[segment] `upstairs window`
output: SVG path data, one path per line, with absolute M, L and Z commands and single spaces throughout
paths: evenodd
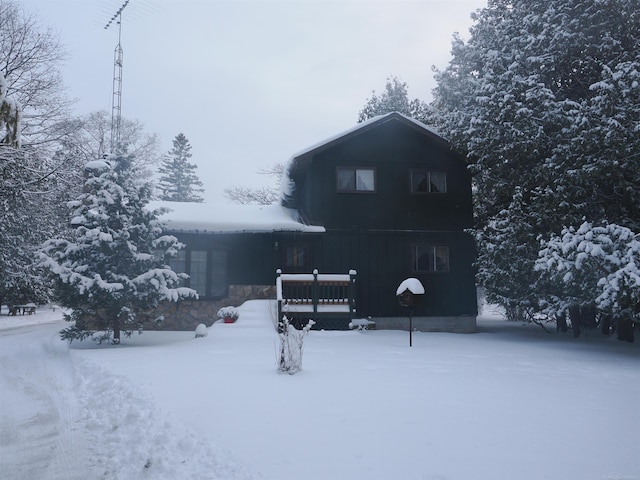
M 337 186 L 337 191 L 341 193 L 366 192 L 376 192 L 376 172 L 374 168 L 338 167 L 336 172 Z
M 423 170 L 411 170 L 411 193 L 446 193 L 447 189 L 446 180 L 446 173 Z
M 445 272 L 449 271 L 449 248 L 446 246 L 414 245 L 412 248 L 412 271 L 419 273 Z

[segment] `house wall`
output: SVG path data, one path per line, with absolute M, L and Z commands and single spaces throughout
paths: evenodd
M 358 272 L 357 287 L 357 306 L 358 316 L 387 317 L 406 316 L 406 309 L 400 306 L 395 296 L 396 290 L 402 281 L 411 277 L 419 279 L 426 289 L 422 307 L 416 308 L 416 315 L 431 316 L 475 316 L 477 312 L 476 293 L 472 263 L 475 257 L 474 241 L 468 234 L 460 232 L 366 232 L 332 231 L 324 236 L 318 263 L 323 271 L 342 272 L 354 269 Z M 411 247 L 417 244 L 447 245 L 449 249 L 449 270 L 445 272 L 419 273 L 412 270 Z
M 308 154 L 312 157 L 300 161 L 308 167 L 298 171 L 297 180 L 299 187 L 296 192 L 298 204 L 310 223 L 322 225 L 328 230 L 335 229 L 433 230 L 460 230 L 472 226 L 471 181 L 464 162 L 443 143 L 399 122 L 389 122 L 374 130 L 368 131 L 328 149 Z M 336 188 L 336 168 L 345 166 L 373 167 L 376 171 L 376 193 L 337 193 Z M 424 169 L 447 173 L 447 193 L 410 193 L 410 169 Z
M 472 226 L 471 179 L 461 158 L 451 151 L 446 142 L 406 121 L 391 120 L 323 148 L 312 150 L 298 158 L 291 172 L 297 186 L 288 205 L 299 210 L 308 223 L 325 226 L 326 233 L 300 233 L 290 232 L 217 234 L 201 233 L 175 233 L 187 245 L 189 250 L 223 251 L 227 254 L 226 281 L 227 285 L 274 285 L 276 268 L 286 271 L 311 271 L 316 268 L 324 273 L 346 273 L 353 268 L 358 271 L 356 296 L 358 316 L 380 319 L 379 328 L 403 328 L 408 309 L 399 305 L 395 295 L 398 285 L 406 278 L 417 277 L 427 289 L 422 304 L 414 310 L 418 327 L 435 331 L 474 331 L 477 306 L 473 264 L 476 254 L 473 238 L 464 231 Z M 373 167 L 376 173 L 376 192 L 341 193 L 336 191 L 336 167 Z M 449 267 L 446 271 L 414 272 L 411 251 L 416 245 L 447 246 L 449 253 Z M 447 193 L 412 193 L 410 186 L 412 168 L 447 173 Z M 287 247 L 296 244 L 308 249 L 303 266 L 287 268 L 285 255 Z M 203 296 L 203 301 L 224 301 L 229 291 L 217 296 Z

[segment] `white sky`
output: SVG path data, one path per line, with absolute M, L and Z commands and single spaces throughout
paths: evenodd
M 335 0 L 307 1 L 131 0 L 123 12 L 122 37 L 123 59 L 122 116 L 144 122 L 147 131 L 160 134 L 163 152 L 170 150 L 173 137 L 182 132 L 188 137 L 208 201 L 220 201 L 223 187 L 231 185 L 259 186 L 270 181 L 256 171 L 289 159 L 294 153 L 355 125 L 360 111 L 373 91 L 383 92 L 387 77 L 396 76 L 409 85 L 409 97 L 429 101 L 434 84 L 432 67 L 445 68 L 449 60 L 451 36 L 456 31 L 467 37 L 471 24 L 470 13 L 486 5 L 486 0 L 342 1 Z M 44 24 L 52 26 L 68 49 L 68 59 L 62 71 L 71 96 L 78 99 L 75 113 L 84 114 L 98 110 L 111 111 L 113 76 L 113 53 L 119 36 L 116 23 L 107 30 L 103 28 L 125 0 L 21 0 L 26 10 L 37 14 Z

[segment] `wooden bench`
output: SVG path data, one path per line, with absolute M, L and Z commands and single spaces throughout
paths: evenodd
M 298 328 L 305 325 L 310 319 L 317 323 L 315 328 L 328 328 L 322 325 L 331 325 L 330 320 L 337 320 L 332 323 L 342 329 L 348 328 L 349 322 L 354 318 L 356 311 L 355 293 L 356 271 L 352 270 L 347 274 L 319 274 L 316 269 L 310 274 L 287 274 L 278 269 L 276 280 L 276 294 L 278 306 L 278 326 L 284 315 Z

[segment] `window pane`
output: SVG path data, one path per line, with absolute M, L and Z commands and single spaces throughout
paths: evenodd
M 449 258 L 448 247 L 444 246 L 439 246 L 434 248 L 435 254 L 435 266 L 434 271 L 449 271 Z
M 207 256 L 207 251 L 191 251 L 190 273 L 190 288 L 194 289 L 202 296 L 206 296 L 206 278 Z
M 286 267 L 291 270 L 296 269 L 300 269 L 305 267 L 306 253 L 306 247 L 299 245 L 291 245 L 286 247 Z
M 412 192 L 423 192 L 425 193 L 429 191 L 429 178 L 428 172 L 411 171 L 411 184 Z
M 432 263 L 431 259 L 430 248 L 422 246 L 416 246 L 414 252 L 414 270 L 423 272 L 430 271 Z
M 176 255 L 168 258 L 168 263 L 172 270 L 177 273 L 184 273 L 186 270 L 186 250 L 183 249 L 178 251 Z
M 434 193 L 446 193 L 446 174 L 443 172 L 430 172 L 430 191 Z
M 213 250 L 211 253 L 211 285 L 210 292 L 211 296 L 223 298 L 228 296 L 228 253 L 224 250 Z
M 174 272 L 179 273 L 186 273 L 186 250 L 183 249 L 178 251 L 176 256 L 168 258 L 168 264 Z M 187 280 L 183 279 L 179 282 L 178 286 L 185 286 Z
M 337 191 L 355 191 L 356 182 L 355 177 L 356 179 L 355 169 L 339 168 L 337 171 Z
M 375 191 L 375 171 L 372 169 L 357 169 L 356 172 L 356 190 L 361 191 Z
M 444 272 L 449 271 L 449 250 L 447 246 L 428 246 L 418 245 L 413 247 L 413 270 L 417 272 Z

